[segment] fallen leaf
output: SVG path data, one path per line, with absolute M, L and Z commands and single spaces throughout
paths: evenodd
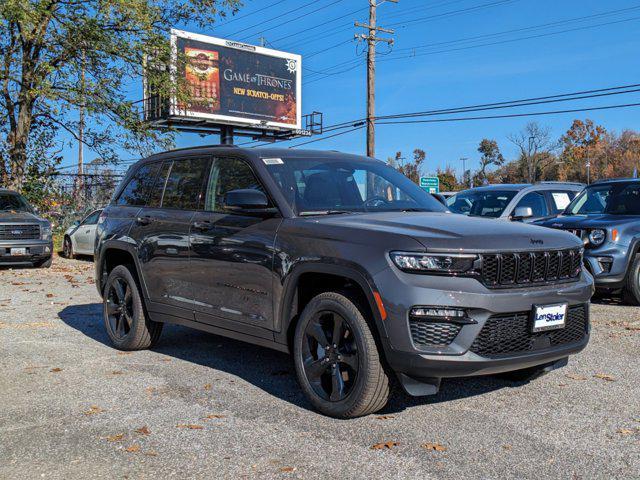
M 98 414 L 104 412 L 104 411 L 101 407 L 93 405 L 94 406 L 91 406 L 89 410 L 84 412 L 84 415 L 91 415 Z
M 593 375 L 596 378 L 611 382 L 616 381 L 616 379 L 612 376 L 607 374 L 601 373 L 597 373 Z
M 618 433 L 622 435 L 630 435 L 634 433 L 633 430 L 626 428 L 621 428 L 617 430 L 617 434 Z
M 51 298 L 54 297 L 54 294 L 50 293 L 47 293 L 46 296 L 47 298 Z
M 140 451 L 141 447 L 139 445 L 135 444 L 125 448 L 125 452 L 126 451 L 130 453 L 134 453 Z
M 50 372 L 57 373 L 62 371 L 62 369 L 58 367 L 56 367 L 51 369 L 50 368 Z
M 580 380 L 578 381 L 586 380 L 587 378 L 586 376 L 575 374 L 566 374 L 565 376 L 570 379 L 575 380 Z
M 511 445 L 506 444 L 501 447 L 505 450 L 510 450 L 512 449 Z
M 225 415 L 217 414 L 210 414 L 203 418 L 203 420 L 218 419 L 225 418 Z
M 117 355 L 129 355 L 132 353 L 128 351 L 119 351 L 118 350 Z
M 106 436 L 107 441 L 112 442 L 118 442 L 122 440 L 125 436 L 124 432 L 119 434 L 111 435 L 107 437 Z
M 183 428 L 187 429 L 200 430 L 204 428 L 203 426 L 194 424 L 179 424 L 175 426 L 178 428 Z
M 383 442 L 374 444 L 369 448 L 376 450 L 391 449 L 399 445 L 400 444 L 394 441 L 386 441 L 388 442 Z
M 445 451 L 448 449 L 442 445 L 438 443 L 427 443 L 422 445 L 422 447 L 428 450 L 438 451 L 439 452 Z
M 112 375 L 121 375 L 124 373 L 121 371 L 113 371 L 109 373 Z
M 212 389 L 212 385 L 209 383 L 210 384 L 205 384 L 204 386 L 204 390 L 210 390 Z
M 145 454 L 143 455 L 150 456 L 154 457 L 158 455 L 158 453 L 154 451 L 148 451 L 143 453 Z
M 293 472 L 296 470 L 296 467 L 284 466 L 286 467 L 282 467 L 279 469 L 281 473 L 282 472 L 286 473 Z
M 393 415 L 382 415 L 375 418 L 378 420 L 387 420 L 395 418 Z
M 135 430 L 136 433 L 143 435 L 149 435 L 151 432 L 146 425 Z

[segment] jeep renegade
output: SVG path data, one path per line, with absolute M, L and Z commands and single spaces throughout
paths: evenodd
M 146 348 L 158 341 L 164 323 L 180 324 L 291 353 L 300 385 L 312 405 L 326 415 L 345 418 L 376 412 L 387 403 L 390 379 L 395 377 L 408 393 L 418 396 L 437 393 L 441 378 L 506 373 L 515 378 L 530 378 L 567 364 L 567 357 L 585 348 L 589 338 L 589 305 L 594 279 L 582 269 L 583 243 L 572 234 L 541 227 L 455 215 L 397 171 L 378 160 L 335 152 L 212 146 L 177 150 L 152 156 L 133 165 L 99 219 L 95 252 L 96 282 L 104 301 L 104 325 L 115 348 L 129 350 Z

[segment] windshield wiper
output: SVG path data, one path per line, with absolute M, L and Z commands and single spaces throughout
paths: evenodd
M 326 215 L 333 215 L 346 214 L 353 213 L 352 211 L 342 210 L 333 209 L 331 210 L 308 211 L 298 213 L 301 216 Z
M 405 208 L 400 211 L 405 212 L 428 212 L 431 211 L 423 208 L 422 208 Z

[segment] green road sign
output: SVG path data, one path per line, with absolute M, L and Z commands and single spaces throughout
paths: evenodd
M 420 181 L 419 186 L 425 190 L 430 193 L 439 193 L 439 177 L 420 177 Z

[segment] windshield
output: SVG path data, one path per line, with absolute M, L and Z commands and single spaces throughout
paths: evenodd
M 518 191 L 503 190 L 505 191 L 497 190 L 480 191 L 468 190 L 459 193 L 447 199 L 447 204 L 450 210 L 454 213 L 472 216 L 490 217 L 496 218 L 501 216 L 507 206 Z
M 564 213 L 566 215 L 590 215 L 599 214 L 622 215 L 640 215 L 640 182 L 632 183 L 616 183 L 605 185 L 597 185 L 588 187 L 579 195 L 573 200 Z
M 4 193 L 0 192 L 0 211 L 10 211 L 27 212 L 31 213 L 32 209 L 25 199 L 21 195 L 14 193 Z
M 268 170 L 288 202 L 298 215 L 328 214 L 350 212 L 424 211 L 435 212 L 445 212 L 446 208 L 402 174 L 381 162 L 353 159 L 337 160 L 321 158 L 264 158 Z

